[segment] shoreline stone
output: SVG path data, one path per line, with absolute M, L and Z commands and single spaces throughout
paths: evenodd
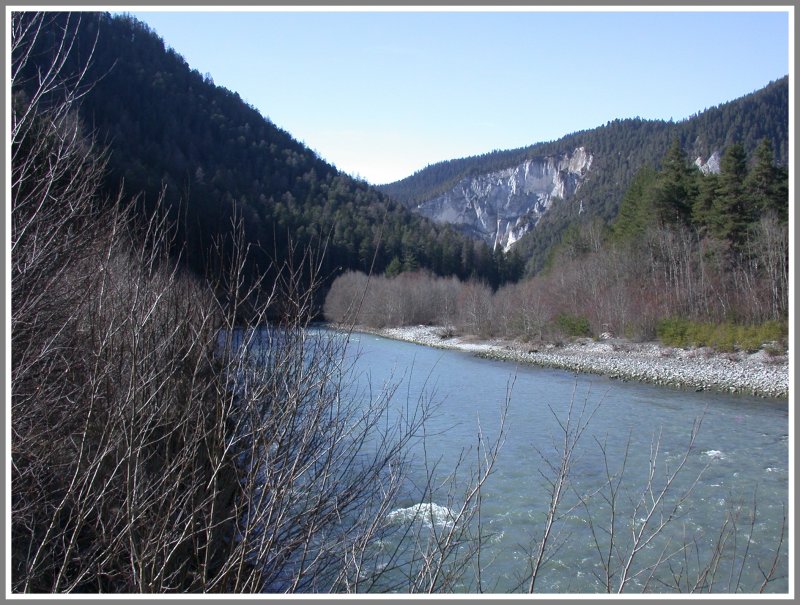
M 409 326 L 411 327 L 374 329 L 356 326 L 355 331 L 436 348 L 468 352 L 480 358 L 526 364 L 581 373 L 603 375 L 616 380 L 641 382 L 689 390 L 748 394 L 764 398 L 789 399 L 788 356 L 771 357 L 762 351 L 755 353 L 721 353 L 706 349 L 676 349 L 651 342 L 641 343 L 619 340 L 604 340 L 578 339 L 562 346 L 550 345 L 535 347 L 516 341 L 496 339 L 488 341 L 462 336 L 447 336 L 445 328 L 434 326 Z

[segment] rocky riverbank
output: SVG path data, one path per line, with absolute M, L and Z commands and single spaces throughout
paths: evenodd
M 622 380 L 632 380 L 695 390 L 712 390 L 725 392 L 750 394 L 763 397 L 788 398 L 789 384 L 788 355 L 772 355 L 764 350 L 754 353 L 719 353 L 708 348 L 682 349 L 665 347 L 655 343 L 636 343 L 619 339 L 596 341 L 589 339 L 579 339 L 560 346 L 551 343 L 534 346 L 516 341 L 502 340 L 481 341 L 474 338 L 448 335 L 442 327 L 415 326 L 375 330 L 362 330 L 385 337 L 435 347 L 470 352 L 481 357 L 587 373 L 599 374 Z

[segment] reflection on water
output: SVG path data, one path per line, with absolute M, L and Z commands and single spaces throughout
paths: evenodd
M 788 408 L 786 402 L 707 392 L 698 393 L 478 359 L 463 353 L 432 349 L 360 334 L 350 344 L 356 389 L 390 380 L 402 382 L 395 396 L 398 407 L 429 396 L 439 404 L 427 427 L 426 461 L 437 460 L 436 479 L 444 482 L 449 471 L 477 441 L 479 422 L 485 443 L 497 437 L 499 415 L 509 384 L 514 380 L 505 439 L 494 472 L 482 493 L 482 585 L 490 591 L 503 592 L 517 589 L 527 568 L 528 554 L 540 536 L 550 499 L 548 461 L 557 464 L 563 436 L 560 426 L 572 406 L 593 414 L 574 452 L 569 479 L 551 543 L 557 547 L 537 582 L 537 592 L 603 592 L 609 566 L 618 571 L 611 583 L 617 582 L 629 550 L 637 548 L 627 590 L 670 591 L 677 578 L 665 564 L 654 577 L 647 568 L 668 556 L 697 574 L 698 563 L 716 562 L 712 591 L 758 591 L 764 577 L 758 567 L 771 568 L 788 505 Z M 447 498 L 422 500 L 427 470 L 421 447 L 404 506 L 392 512 L 395 521 L 447 522 Z M 767 585 L 767 592 L 788 591 L 786 541 L 778 559 L 778 579 Z M 663 495 L 659 495 L 669 476 L 682 464 L 682 470 Z M 667 528 L 648 541 L 651 531 L 668 518 Z M 688 575 L 677 580 L 682 591 L 693 587 Z M 735 526 L 735 539 L 719 540 Z M 653 516 L 646 516 L 653 502 L 659 503 Z M 475 590 L 474 580 L 463 585 L 463 590 Z M 692 443 L 693 423 L 701 425 Z M 640 543 L 634 542 L 642 527 Z

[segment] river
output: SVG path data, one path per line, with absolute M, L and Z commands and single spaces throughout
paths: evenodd
M 766 592 L 788 591 L 788 537 L 778 551 L 785 514 L 788 518 L 789 452 L 789 415 L 786 401 L 704 392 L 699 393 L 476 358 L 465 353 L 439 350 L 358 333 L 351 335 L 347 353 L 353 363 L 352 378 L 356 387 L 392 382 L 399 385 L 392 403 L 400 410 L 421 398 L 437 404 L 426 426 L 425 448 L 417 443 L 408 484 L 393 518 L 429 505 L 437 512 L 456 505 L 466 483 L 466 467 L 475 466 L 479 427 L 485 445 L 497 438 L 506 395 L 510 391 L 503 442 L 493 471 L 481 493 L 480 530 L 483 536 L 479 577 L 474 562 L 454 590 L 504 592 L 527 590 L 531 556 L 544 529 L 552 491 L 549 487 L 563 452 L 564 426 L 571 411 L 570 429 L 586 425 L 572 453 L 570 470 L 548 542 L 547 557 L 534 586 L 541 593 L 592 593 L 617 590 L 623 578 L 625 591 L 687 591 L 697 584 L 700 570 L 708 570 L 697 586 L 710 592 L 759 591 L 765 571 L 777 566 Z M 463 455 L 459 477 L 430 494 L 424 489 L 433 461 L 435 480 L 444 482 Z M 661 490 L 684 459 L 680 472 L 660 499 Z M 693 443 L 692 428 L 701 423 Z M 446 514 L 438 521 L 446 528 Z

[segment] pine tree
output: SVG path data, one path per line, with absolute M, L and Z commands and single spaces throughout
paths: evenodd
M 735 143 L 727 148 L 721 160 L 718 193 L 714 199 L 710 220 L 712 231 L 717 237 L 728 241 L 736 248 L 740 248 L 746 238 L 747 229 L 753 218 L 753 209 L 746 193 L 744 184 L 747 176 L 746 158 L 744 148 L 740 143 Z
M 719 189 L 719 176 L 713 173 L 709 173 L 700 178 L 698 192 L 692 207 L 692 224 L 702 232 L 712 229 L 711 224 L 713 220 L 713 211 L 715 200 L 718 195 Z
M 386 269 L 385 272 L 386 277 L 394 277 L 403 271 L 403 266 L 399 258 L 396 256 L 392 258 L 392 259 Z
M 657 220 L 664 224 L 684 224 L 688 223 L 697 189 L 697 173 L 689 163 L 677 137 L 663 159 L 653 200 L 654 210 Z
M 415 271 L 419 269 L 419 263 L 415 253 L 410 250 L 406 250 L 403 258 L 402 267 L 402 272 L 411 272 Z
M 651 166 L 644 166 L 634 176 L 620 203 L 619 212 L 612 228 L 612 238 L 618 241 L 629 240 L 642 234 L 647 227 L 655 221 L 653 204 L 654 190 L 657 177 L 656 171 Z
M 782 190 L 781 183 L 782 179 L 779 171 L 774 164 L 774 151 L 770 139 L 764 138 L 760 142 L 754 153 L 754 163 L 744 182 L 747 197 L 752 209 L 760 214 L 771 212 L 775 213 L 781 220 L 786 220 L 788 213 L 786 195 Z

